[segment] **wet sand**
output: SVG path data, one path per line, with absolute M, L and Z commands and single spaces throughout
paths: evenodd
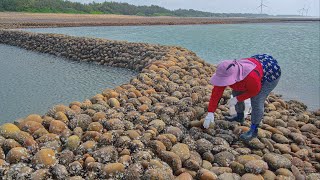
M 0 12 L 0 28 L 6 29 L 13 28 L 22 28 L 45 27 L 65 27 L 88 26 L 117 26 L 140 25 L 174 25 L 197 24 L 224 24 L 247 23 L 265 23 L 288 22 L 292 22 L 297 21 L 301 22 L 308 21 L 320 21 L 319 18 L 251 18 L 213 18 L 205 17 L 201 18 L 191 17 L 146 17 L 138 16 L 116 15 L 103 15 L 81 14 L 65 14 L 43 13 L 30 13 L 8 12 Z

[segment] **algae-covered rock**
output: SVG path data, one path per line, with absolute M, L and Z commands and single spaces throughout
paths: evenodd
M 116 108 L 120 107 L 120 102 L 115 98 L 111 98 L 108 100 L 108 105 L 109 103 L 110 107 L 115 107 Z
M 15 163 L 27 161 L 30 156 L 30 155 L 26 148 L 22 147 L 17 147 L 13 148 L 7 153 L 6 157 L 6 161 L 10 163 L 10 164 L 14 164 Z
M 22 145 L 13 139 L 6 139 L 3 144 L 2 147 L 5 153 L 6 152 L 7 152 L 13 148 L 18 147 L 22 147 Z
M 241 155 L 236 157 L 236 161 L 244 165 L 248 162 L 253 160 L 257 160 L 262 159 L 258 157 L 260 156 L 252 155 Z
M 91 117 L 89 115 L 83 114 L 78 114 L 80 115 L 76 115 L 72 120 L 71 118 L 69 125 L 72 129 L 76 129 L 74 128 L 79 127 L 83 129 L 84 130 L 86 130 L 89 125 L 92 121 Z
M 125 127 L 123 121 L 121 121 L 121 120 L 117 118 L 112 118 L 114 119 L 110 119 L 106 121 L 106 129 L 109 130 L 124 130 Z
M 20 122 L 18 126 L 20 129 L 21 130 L 29 133 L 32 134 L 39 129 L 44 128 L 42 124 L 35 121 L 23 121 L 21 122 Z
M 167 127 L 165 131 L 166 131 L 166 134 L 171 134 L 175 136 L 178 141 L 180 141 L 182 139 L 183 135 L 183 133 L 181 129 L 177 127 L 172 126 L 168 126 L 170 127 Z
M 36 114 L 32 114 L 28 115 L 25 119 L 25 121 L 33 121 L 37 122 L 41 124 L 43 121 L 42 117 L 40 115 Z
M 217 175 L 210 171 L 206 169 L 202 169 L 198 171 L 198 175 L 196 176 L 198 176 L 200 180 L 216 180 L 218 179 Z
M 68 180 L 85 180 L 80 176 L 73 176 L 68 178 L 66 179 Z
M 69 177 L 69 174 L 66 167 L 65 166 L 60 164 L 57 164 L 53 166 L 51 170 L 52 175 L 54 179 L 56 179 L 61 180 L 66 178 Z
M 32 175 L 33 169 L 27 166 L 27 164 L 23 163 L 18 163 L 10 166 L 9 167 L 7 170 L 7 172 L 2 176 L 0 177 L 3 179 L 26 179 Z
M 0 135 L 6 138 L 12 138 L 14 134 L 20 131 L 20 129 L 15 125 L 11 123 L 6 123 L 0 126 Z
M 42 149 L 36 153 L 33 158 L 33 163 L 38 167 L 48 167 L 54 165 L 56 162 L 55 152 L 51 149 Z
M 314 133 L 320 130 L 313 124 L 306 124 L 304 125 L 299 129 L 303 132 L 307 132 Z
M 68 129 L 67 125 L 61 121 L 58 120 L 54 120 L 50 122 L 49 132 L 52 133 L 56 134 L 60 134 L 61 133 L 67 129 Z
M 155 128 L 159 131 L 157 132 L 160 132 L 164 129 L 166 124 L 161 120 L 154 120 L 150 122 L 149 125 L 150 126 Z
M 37 170 L 31 174 L 31 180 L 46 180 L 50 175 L 50 173 L 48 169 L 41 169 Z
M 233 173 L 237 173 L 237 174 L 241 175 L 245 174 L 245 169 L 244 165 L 238 162 L 234 161 L 230 164 L 230 168 L 231 168 Z
M 309 173 L 311 174 L 307 175 L 306 180 L 311 180 L 320 179 L 320 173 Z
M 241 178 L 241 180 L 264 180 L 262 176 L 261 175 L 257 175 L 248 173 L 246 174 L 244 174 Z
M 284 168 L 290 168 L 292 164 L 291 161 L 282 155 L 274 153 L 268 153 L 263 156 L 264 161 L 266 161 L 271 168 L 277 170 L 275 169 Z
M 58 155 L 59 163 L 66 166 L 67 165 L 68 165 L 72 162 L 74 161 L 75 156 L 73 152 L 67 149 L 63 150 L 63 151 L 58 153 Z
M 269 170 L 266 170 L 262 175 L 264 179 L 265 180 L 272 180 L 276 179 L 276 175 L 274 174 L 275 173 Z
M 109 163 L 108 165 L 107 163 L 103 169 L 103 175 L 104 173 L 106 177 L 120 177 L 119 175 L 125 171 L 125 166 L 123 164 L 119 163 Z
M 166 146 L 160 141 L 156 140 L 152 140 L 149 145 L 156 154 L 160 154 L 161 152 L 166 150 Z
M 189 173 L 185 172 L 183 173 L 181 173 L 177 178 L 176 176 L 175 180 L 193 180 L 193 178 Z
M 93 122 L 91 123 L 90 123 L 88 127 L 88 131 L 93 131 L 102 132 L 103 128 L 103 126 L 98 122 Z
M 68 119 L 67 115 L 63 112 L 59 111 L 60 112 L 56 112 L 54 116 L 55 119 L 61 121 L 65 123 L 67 123 L 69 119 Z
M 207 160 L 203 160 L 202 163 L 202 167 L 205 169 L 210 170 L 212 168 L 212 164 L 208 161 Z
M 183 162 L 189 158 L 190 156 L 190 151 L 188 145 L 182 143 L 178 143 L 176 144 L 172 147 L 171 151 L 178 155 L 182 161 Z
M 93 123 L 94 122 L 97 122 L 102 120 L 106 118 L 106 113 L 102 112 L 98 112 L 94 114 L 92 118 Z
M 211 142 L 205 139 L 200 139 L 196 141 L 197 151 L 200 153 L 210 152 L 212 150 L 213 146 Z
M 83 169 L 83 167 L 82 163 L 79 162 L 79 161 L 75 161 L 71 163 L 68 165 L 69 174 L 70 173 L 72 175 L 80 175 L 80 173 Z
M 175 171 L 181 168 L 182 167 L 182 163 L 180 157 L 176 154 L 172 152 L 166 151 L 162 151 L 164 152 L 161 152 L 160 156 L 162 160 L 170 165 L 173 170 L 174 171 Z
M 143 174 L 142 179 L 173 179 L 172 171 L 168 171 L 168 169 L 163 169 L 157 168 L 155 169 L 148 169 L 146 170 L 144 176 Z
M 272 137 L 273 140 L 279 143 L 285 144 L 289 143 L 289 141 L 284 135 L 278 134 L 273 134 Z
M 66 145 L 67 148 L 71 150 L 76 150 L 80 144 L 80 139 L 77 135 L 73 135 L 69 137 L 68 137 Z
M 77 150 L 80 154 L 88 153 L 91 152 L 95 150 L 97 145 L 97 142 L 90 140 L 89 140 L 85 142 L 80 145 Z
M 218 179 L 221 180 L 240 180 L 241 178 L 242 177 L 235 173 L 222 173 L 224 174 L 219 175 Z
M 114 146 L 106 146 L 108 147 L 103 147 L 97 150 L 92 153 L 92 157 L 96 160 L 101 163 L 113 162 L 117 160 L 118 158 L 118 153 Z
M 289 170 L 284 168 L 281 168 L 277 169 L 275 173 L 277 174 L 275 175 L 280 175 L 287 176 L 293 178 L 294 177 L 293 173 Z
M 220 165 L 220 166 L 224 167 L 228 167 L 231 163 L 232 162 L 235 160 L 235 156 L 231 153 L 226 151 L 222 152 L 221 152 L 215 155 L 214 157 L 214 161 Z
M 232 169 L 228 167 L 213 167 L 209 170 L 213 172 L 218 176 L 225 173 L 232 173 Z
M 250 161 L 245 164 L 245 168 L 246 172 L 255 174 L 259 174 L 264 173 L 267 169 L 268 171 L 268 164 L 262 160 L 254 160 Z

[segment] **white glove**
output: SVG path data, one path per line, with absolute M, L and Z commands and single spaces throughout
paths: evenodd
M 236 97 L 234 97 L 229 100 L 228 105 L 229 107 L 234 106 L 236 105 L 238 101 Z
M 208 127 L 209 129 L 210 123 L 214 123 L 214 113 L 210 112 L 208 112 L 207 117 L 206 115 L 205 120 L 203 124 L 203 127 L 207 129 Z

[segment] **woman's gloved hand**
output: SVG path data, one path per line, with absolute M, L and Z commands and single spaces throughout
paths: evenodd
M 234 97 L 229 100 L 228 105 L 229 107 L 234 106 L 236 105 L 238 101 L 236 97 Z
M 203 124 L 203 127 L 207 129 L 208 127 L 209 129 L 210 123 L 214 123 L 214 113 L 210 112 L 208 112 L 207 117 L 206 115 L 205 120 Z

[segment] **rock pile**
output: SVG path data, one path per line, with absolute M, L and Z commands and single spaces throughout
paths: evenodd
M 130 80 L 130 83 L 104 90 L 103 92 L 81 102 L 71 102 L 68 106 L 56 105 L 44 115 L 33 114 L 12 123 L 7 123 L 0 126 L 0 176 L 6 179 L 68 179 L 72 180 L 85 179 L 175 179 L 182 180 L 189 179 L 214 180 L 242 179 L 244 180 L 259 179 L 320 179 L 320 110 L 313 112 L 306 111 L 306 106 L 296 101 L 283 101 L 279 95 L 271 94 L 265 104 L 265 113 L 263 121 L 259 128 L 258 137 L 245 144 L 238 140 L 239 134 L 249 129 L 250 121 L 246 121 L 245 126 L 225 121 L 223 117 L 229 113 L 226 103 L 231 93 L 229 88 L 223 95 L 218 109 L 215 114 L 217 123 L 209 129 L 202 129 L 202 123 L 205 116 L 212 87 L 208 80 L 215 70 L 215 67 L 198 58 L 193 52 L 183 48 L 103 40 L 99 39 L 81 38 L 50 34 L 38 34 L 15 31 L 0 30 L 0 43 L 12 45 L 40 52 L 53 54 L 75 60 L 133 69 L 139 71 L 138 76 Z

